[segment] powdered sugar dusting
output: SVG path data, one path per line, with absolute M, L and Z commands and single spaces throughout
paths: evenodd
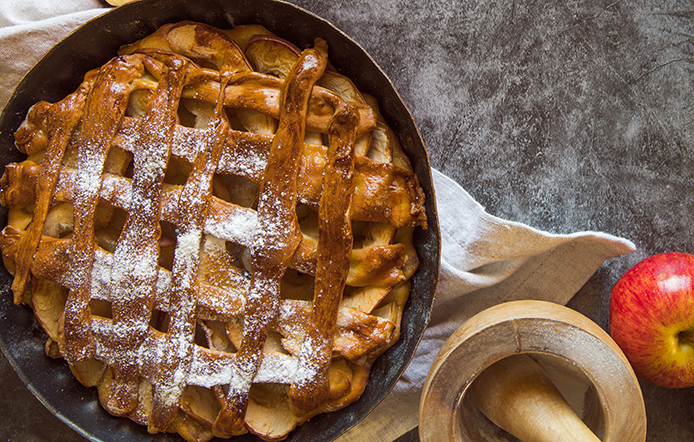
M 199 261 L 199 255 L 202 236 L 202 230 L 193 228 L 185 232 L 177 237 L 177 243 L 175 255 L 177 264 L 181 267 L 177 274 L 178 278 L 178 282 L 183 290 L 188 290 L 192 288 L 194 280 L 197 275 L 197 271 L 193 268 Z
M 321 359 L 317 357 L 321 347 L 321 343 L 315 342 L 310 333 L 307 333 L 303 341 L 299 357 L 295 381 L 298 386 L 305 385 L 311 381 L 316 379 L 321 370 Z
M 208 217 L 205 224 L 205 231 L 213 236 L 245 246 L 251 246 L 254 237 L 256 236 L 258 221 L 256 212 L 252 210 L 238 207 L 234 212 L 233 217 L 229 217 L 227 213 L 217 215 Z
M 70 156 L 59 176 L 56 201 L 73 203 L 75 216 L 73 236 L 53 238 L 58 246 L 69 244 L 69 251 L 53 252 L 62 267 L 72 266 L 73 273 L 61 272 L 56 281 L 73 291 L 84 291 L 84 302 L 66 306 L 66 317 L 93 307 L 92 321 L 83 323 L 94 335 L 95 358 L 109 365 L 112 376 L 107 408 L 116 414 L 135 415 L 155 432 L 169 427 L 186 386 L 211 387 L 226 386 L 235 409 L 244 409 L 252 383 L 291 384 L 302 388 L 323 379 L 332 355 L 356 362 L 375 346 L 360 352 L 369 332 L 378 327 L 368 315 L 352 317 L 339 333 L 365 332 L 363 339 L 349 348 L 313 332 L 310 292 L 315 278 L 299 272 L 315 273 L 315 239 L 302 234 L 297 217 L 297 187 L 314 209 L 320 186 L 319 173 L 325 165 L 324 154 L 303 158 L 304 141 L 323 142 L 320 137 L 304 138 L 305 115 L 304 100 L 308 102 L 312 92 L 306 81 L 318 64 L 317 59 L 296 68 L 303 81 L 285 80 L 283 97 L 298 103 L 266 104 L 283 108 L 277 135 L 232 131 L 228 124 L 246 124 L 224 105 L 228 72 L 219 75 L 219 99 L 216 107 L 206 102 L 206 115 L 195 115 L 194 129 L 177 124 L 191 124 L 190 117 L 177 107 L 188 70 L 183 57 L 163 53 L 147 62 L 146 81 L 156 86 L 130 100 L 129 117 L 118 117 L 117 125 L 95 120 L 93 133 L 85 130 L 71 140 L 70 153 L 79 148 L 79 161 Z M 128 82 L 108 86 L 108 95 L 128 95 L 133 89 Z M 197 85 L 193 79 L 186 87 L 186 100 L 207 100 L 201 96 L 190 98 Z M 298 183 L 300 167 L 309 167 L 310 183 Z M 138 402 L 138 382 L 142 396 L 136 411 L 117 408 Z M 194 75 L 214 76 L 211 69 L 195 67 Z M 204 330 L 209 348 L 196 337 L 196 326 Z M 233 179 L 213 181 L 216 174 L 234 174 Z M 122 167 L 110 162 L 120 154 L 125 162 Z M 102 224 L 83 223 L 82 213 Z M 244 184 L 233 194 L 236 177 Z M 132 60 L 150 59 L 144 53 L 133 56 Z M 289 264 L 299 271 L 284 275 Z M 114 253 L 95 247 L 95 242 Z M 109 132 L 113 138 L 96 135 Z

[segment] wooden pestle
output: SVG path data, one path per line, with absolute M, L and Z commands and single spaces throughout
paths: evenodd
M 591 431 L 573 410 L 544 371 L 529 355 L 515 355 L 503 359 L 484 370 L 470 386 L 471 397 L 478 408 L 486 417 L 501 428 L 524 442 L 600 442 L 596 435 Z

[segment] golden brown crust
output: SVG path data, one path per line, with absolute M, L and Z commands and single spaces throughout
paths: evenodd
M 328 69 L 327 43 L 318 37 L 313 47 L 283 59 L 279 77 L 252 70 L 242 48 L 252 47 L 254 58 L 263 50 L 252 38 L 252 33 L 272 34 L 254 25 L 224 32 L 200 23 L 184 22 L 164 26 L 153 35 L 123 49 L 120 56 L 88 74 L 78 90 L 58 103 L 36 103 L 15 135 L 17 147 L 29 156 L 25 162 L 8 165 L 0 182 L 0 202 L 9 208 L 8 225 L 0 235 L 0 243 L 6 268 L 14 274 L 15 301 L 29 303 L 47 333 L 46 355 L 66 359 L 79 382 L 96 387 L 105 410 L 147 426 L 149 432 L 176 432 L 187 440 L 206 440 L 251 432 L 267 440 L 279 440 L 316 414 L 337 410 L 357 400 L 367 384 L 371 363 L 397 340 L 410 279 L 418 262 L 412 243 L 413 227 L 426 227 L 423 193 L 407 159 L 370 98 L 366 100 L 348 79 Z M 287 44 L 273 35 L 269 45 Z

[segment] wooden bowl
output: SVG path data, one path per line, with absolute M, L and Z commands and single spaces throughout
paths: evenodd
M 588 318 L 573 310 L 557 304 L 540 301 L 515 301 L 494 306 L 469 319 L 444 344 L 434 361 L 425 382 L 420 404 L 419 429 L 420 439 L 425 442 L 438 441 L 514 441 L 518 440 L 495 425 L 479 411 L 467 393 L 479 374 L 496 362 L 513 355 L 528 354 L 544 369 L 577 414 L 603 442 L 644 442 L 646 434 L 645 407 L 638 381 L 627 359 L 617 345 L 604 330 Z

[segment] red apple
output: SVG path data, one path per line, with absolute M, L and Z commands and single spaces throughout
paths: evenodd
M 668 252 L 651 256 L 636 264 L 619 279 L 612 290 L 610 305 L 610 333 L 629 360 L 638 376 L 649 382 L 663 387 L 678 388 L 694 386 L 694 255 L 678 252 Z

